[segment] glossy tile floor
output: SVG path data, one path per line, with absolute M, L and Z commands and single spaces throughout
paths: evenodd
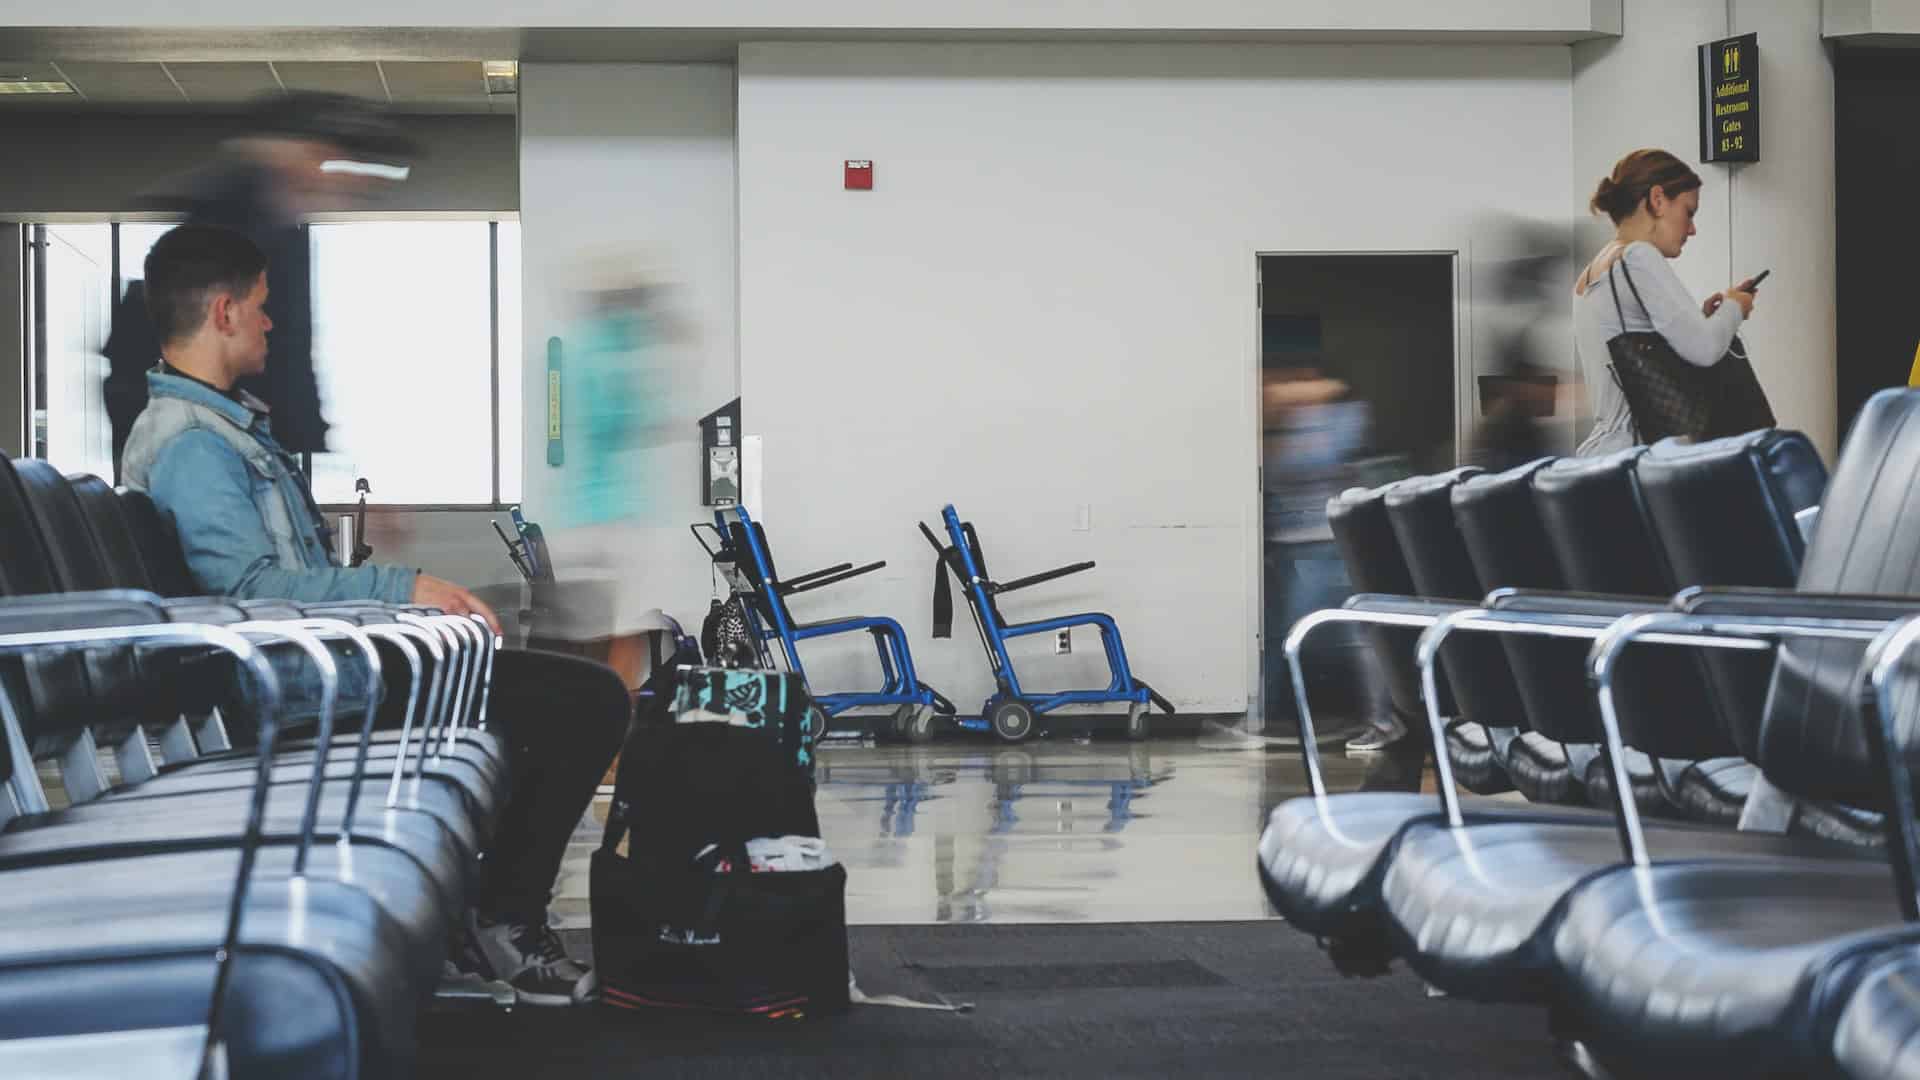
M 1307 789 L 1298 748 L 1219 732 L 1144 742 L 1043 740 L 1012 748 L 991 742 L 944 742 L 922 747 L 841 745 L 821 749 L 817 802 L 824 838 L 849 871 L 848 918 L 852 924 L 1041 923 L 1251 920 L 1274 917 L 1257 881 L 1254 853 L 1269 808 Z M 583 821 L 563 872 L 553 911 L 564 928 L 587 925 L 587 858 L 596 844 L 608 801 L 603 794 Z M 1366 766 L 1333 743 L 1321 747 L 1330 787 L 1343 791 L 1357 786 Z

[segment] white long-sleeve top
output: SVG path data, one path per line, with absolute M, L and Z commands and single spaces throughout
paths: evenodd
M 1659 249 L 1641 240 L 1623 248 L 1616 240 L 1600 251 L 1575 287 L 1576 347 L 1585 383 L 1593 397 L 1595 424 L 1575 453 L 1580 456 L 1603 454 L 1633 445 L 1635 438 L 1628 406 L 1613 375 L 1607 343 L 1622 332 L 1659 332 L 1680 357 L 1694 366 L 1711 367 L 1724 356 L 1745 317 L 1737 303 L 1723 303 L 1711 317 L 1703 315 L 1701 303 L 1692 296 Z M 1616 263 L 1623 260 L 1638 292 L 1638 300 Z M 1618 288 L 1619 304 L 1617 310 L 1608 276 Z

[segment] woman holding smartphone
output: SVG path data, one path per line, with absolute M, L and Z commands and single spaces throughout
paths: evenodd
M 1669 264 L 1696 232 L 1693 221 L 1699 209 L 1701 178 L 1687 164 L 1665 150 L 1642 149 L 1625 156 L 1600 182 L 1590 204 L 1595 213 L 1605 213 L 1616 226 L 1615 236 L 1590 262 L 1574 286 L 1576 344 L 1585 379 L 1594 396 L 1595 425 L 1575 453 L 1594 456 L 1627 447 L 1639 441 L 1626 399 L 1611 368 L 1610 343 L 1623 334 L 1657 332 L 1681 359 L 1699 368 L 1712 367 L 1723 358 L 1753 306 L 1756 280 L 1742 282 L 1697 303 Z

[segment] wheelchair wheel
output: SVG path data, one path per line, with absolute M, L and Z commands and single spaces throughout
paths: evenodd
M 930 706 L 916 704 L 906 704 L 899 707 L 891 717 L 890 735 L 913 744 L 924 744 L 931 740 L 933 732 L 933 712 Z
M 1009 743 L 1023 742 L 1032 736 L 1035 728 L 1035 715 L 1030 705 L 1017 699 L 1006 699 L 995 705 L 988 716 L 989 723 L 996 735 L 1002 740 Z
M 1149 704 L 1136 702 L 1129 705 L 1125 730 L 1127 739 L 1137 742 L 1146 740 L 1151 732 L 1147 715 L 1149 708 Z

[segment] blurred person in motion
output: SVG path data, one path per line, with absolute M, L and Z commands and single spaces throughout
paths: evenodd
M 137 210 L 178 215 L 187 223 L 218 225 L 243 233 L 268 255 L 268 316 L 273 321 L 272 360 L 264 374 L 243 378 L 238 386 L 268 406 L 279 445 L 298 455 L 327 450 L 327 433 L 313 361 L 312 266 L 305 223 L 313 213 L 357 208 L 381 181 L 368 177 L 367 163 L 400 160 L 412 150 L 409 142 L 372 104 L 343 95 L 297 92 L 261 100 L 250 111 L 248 133 L 223 143 L 217 157 L 199 170 L 157 184 L 137 201 Z M 115 308 L 111 336 L 104 350 L 111 368 L 104 390 L 118 466 L 131 426 L 147 402 L 146 375 L 159 358 L 159 343 L 145 311 L 144 283 L 137 283 Z
M 1483 416 L 1472 437 L 1468 463 L 1494 473 L 1517 467 L 1553 454 L 1552 439 L 1544 421 L 1557 410 L 1557 378 L 1525 358 L 1516 360 L 1502 374 L 1492 377 L 1491 388 L 1483 404 Z
M 610 664 L 625 672 L 632 666 L 620 653 L 646 629 L 642 616 L 653 601 L 633 591 L 647 584 L 632 563 L 644 544 L 642 530 L 666 524 L 679 529 L 697 497 L 688 489 L 691 479 L 680 444 L 699 438 L 689 383 L 695 373 L 681 364 L 681 347 L 689 338 L 673 305 L 674 292 L 666 275 L 640 254 L 620 250 L 587 257 L 559 343 L 562 454 L 541 510 L 560 579 L 536 629 L 544 641 L 606 643 Z
M 1327 520 L 1327 502 L 1357 478 L 1356 466 L 1367 443 L 1371 413 L 1365 402 L 1351 397 L 1348 385 L 1309 365 L 1264 368 L 1262 392 L 1266 538 L 1265 549 L 1265 615 L 1268 637 L 1266 698 L 1271 715 L 1295 716 L 1292 680 L 1279 646 L 1294 623 L 1312 611 L 1341 604 L 1352 589 Z M 1344 670 L 1356 692 L 1356 704 L 1368 730 L 1348 743 L 1351 752 L 1375 754 L 1403 735 L 1382 701 L 1370 651 L 1357 634 L 1324 630 L 1320 645 L 1302 657 L 1311 682 L 1314 671 Z
M 676 340 L 675 321 L 666 304 L 667 289 L 657 274 L 602 258 L 589 288 L 583 292 L 571 331 L 562 340 L 562 400 L 567 429 L 566 452 L 553 525 L 560 528 L 593 528 L 648 521 L 667 508 L 657 484 L 643 482 L 646 455 L 676 437 L 675 380 L 668 348 Z
M 1608 343 L 1628 332 L 1657 332 L 1684 362 L 1702 368 L 1719 363 L 1755 304 L 1750 280 L 1696 302 L 1671 266 L 1695 232 L 1694 219 L 1699 209 L 1702 180 L 1691 167 L 1665 150 L 1645 149 L 1628 154 L 1599 182 L 1590 203 L 1593 212 L 1605 214 L 1615 226 L 1615 235 L 1590 261 L 1575 283 L 1575 340 L 1585 382 L 1593 399 L 1595 423 L 1576 451 L 1579 456 L 1601 455 L 1639 442 L 1628 403 L 1613 373 Z
M 1563 226 L 1498 213 L 1477 227 L 1476 250 L 1487 252 L 1481 266 L 1492 285 L 1487 300 L 1476 307 L 1476 323 L 1487 326 L 1497 341 L 1494 374 L 1481 376 L 1481 419 L 1469 441 L 1466 463 L 1496 472 L 1522 465 L 1555 452 L 1554 435 L 1546 422 L 1558 412 L 1564 380 L 1553 373 L 1567 368 L 1566 350 L 1557 343 L 1563 340 L 1560 282 L 1564 280 L 1567 244 Z

